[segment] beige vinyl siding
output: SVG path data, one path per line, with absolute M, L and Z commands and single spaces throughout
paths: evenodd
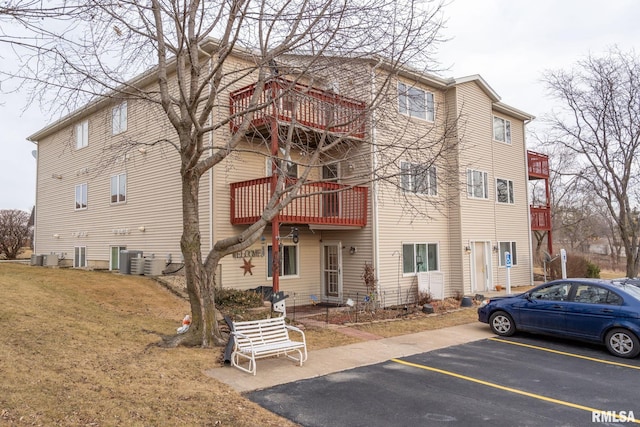
M 463 181 L 467 177 L 461 173 L 459 154 L 461 148 L 458 147 L 448 153 L 447 160 L 449 173 L 446 185 L 447 197 L 446 196 L 448 223 L 448 233 L 449 249 L 447 254 L 449 261 L 448 269 L 444 271 L 446 280 L 449 285 L 448 293 L 453 294 L 457 291 L 464 292 L 464 272 L 461 267 L 464 263 L 464 256 L 461 223 L 461 197 L 466 197 L 466 187 Z M 458 117 L 461 112 L 459 107 L 457 98 L 458 92 L 457 88 L 450 88 L 445 95 L 447 120 L 460 122 L 450 139 L 450 144 L 458 144 L 458 138 L 465 134 L 464 124 L 467 117 Z
M 172 129 L 161 119 L 156 106 L 137 101 L 128 101 L 127 131 L 111 136 L 111 105 L 89 116 L 89 145 L 77 151 L 72 145 L 74 124 L 39 142 L 38 206 L 45 207 L 37 210 L 36 253 L 57 253 L 67 259 L 72 259 L 74 246 L 86 246 L 89 267 L 108 268 L 110 246 L 125 246 L 129 249 L 143 250 L 145 254 L 165 258 L 170 254 L 173 260 L 180 260 L 180 240 L 182 224 L 181 191 L 179 170 L 180 162 L 175 149 L 169 144 L 146 147 L 144 154 L 136 149 L 121 154 L 108 148 L 126 139 L 149 144 L 164 138 L 173 138 Z M 110 176 L 126 173 L 127 185 L 126 202 L 112 205 L 110 198 Z M 74 210 L 75 184 L 88 183 L 88 208 L 80 211 Z M 203 221 L 203 237 L 207 246 L 208 224 Z M 203 218 L 207 217 L 207 203 L 203 203 Z M 61 174 L 63 179 L 53 179 L 51 174 Z
M 445 162 L 438 162 L 438 196 L 416 195 L 399 189 L 400 176 L 397 183 L 380 182 L 378 194 L 379 208 L 379 259 L 380 263 L 377 267 L 383 302 L 386 306 L 413 302 L 417 293 L 417 276 L 413 274 L 404 274 L 402 270 L 402 245 L 406 243 L 434 243 L 438 245 L 439 272 L 443 272 L 446 285 L 451 282 L 447 274 L 450 265 L 449 220 L 444 213 L 447 196 L 447 168 Z M 377 128 L 380 146 L 392 144 L 399 147 L 416 140 L 432 141 L 441 131 L 439 127 L 444 121 L 446 114 L 444 108 L 445 96 L 443 92 L 432 87 L 415 85 L 419 88 L 434 94 L 436 108 L 435 123 L 417 118 L 412 118 L 398 113 L 397 96 L 390 96 L 386 111 L 380 115 L 389 118 Z M 420 159 L 404 158 L 399 159 L 419 163 L 425 160 L 422 156 Z M 393 153 L 383 153 L 388 159 Z M 404 141 L 397 142 L 399 135 Z M 445 285 L 447 289 L 451 286 Z
M 519 120 L 495 113 L 499 116 L 511 120 L 511 144 L 493 141 L 493 110 L 491 101 L 478 85 L 473 82 L 458 85 L 458 105 L 461 105 L 466 124 L 464 142 L 460 151 L 460 163 L 463 170 L 472 169 L 487 172 L 488 180 L 488 199 L 469 198 L 466 194 L 466 187 L 460 196 L 461 210 L 462 245 L 466 246 L 475 241 L 490 241 L 493 248 L 500 241 L 517 241 L 518 266 L 511 269 L 511 286 L 530 285 L 530 250 L 528 236 L 529 229 L 526 172 L 526 152 L 524 148 L 523 122 Z M 496 177 L 513 180 L 515 201 L 514 205 L 496 203 Z M 504 268 L 498 268 L 498 254 L 492 251 L 492 285 L 504 284 L 506 275 Z M 465 292 L 470 292 L 472 279 L 471 264 L 471 254 L 466 254 L 463 269 L 464 274 Z

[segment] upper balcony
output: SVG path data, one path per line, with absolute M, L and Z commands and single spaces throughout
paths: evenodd
M 530 206 L 531 218 L 531 230 L 537 230 L 542 231 L 551 230 L 551 208 L 548 206 L 534 206 Z
M 528 171 L 529 179 L 548 179 L 550 175 L 549 170 L 549 160 L 547 155 L 527 150 L 528 167 Z
M 267 81 L 258 102 L 266 107 L 254 112 L 252 123 L 253 129 L 260 131 L 268 129 L 270 119 L 276 118 L 279 123 L 294 123 L 317 132 L 327 132 L 332 135 L 363 139 L 365 134 L 366 104 L 362 102 L 336 94 L 330 91 L 325 91 L 281 78 Z M 256 89 L 256 83 L 230 93 L 230 109 L 231 115 L 247 110 Z M 243 117 L 238 115 L 230 124 L 232 132 L 236 132 L 241 124 Z
M 299 194 L 303 197 L 295 199 L 279 213 L 278 218 L 281 223 L 319 225 L 330 225 L 364 227 L 367 221 L 368 187 L 351 187 L 339 184 L 326 182 L 314 182 L 302 186 Z M 252 224 L 259 219 L 271 195 L 271 177 L 266 177 L 257 179 L 229 184 L 231 197 L 230 210 L 231 223 L 235 225 Z

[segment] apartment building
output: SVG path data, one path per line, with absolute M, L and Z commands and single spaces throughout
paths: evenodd
M 218 239 L 232 236 L 257 219 L 266 203 L 274 170 L 270 153 L 278 150 L 278 139 L 272 130 L 300 126 L 311 147 L 315 134 L 335 134 L 348 143 L 353 156 L 309 166 L 306 150 L 291 151 L 283 161 L 290 179 L 300 179 L 304 167 L 313 167 L 300 191 L 303 196 L 286 207 L 250 248 L 222 259 L 218 276 L 222 286 L 243 289 L 273 285 L 273 253 L 280 259 L 277 288 L 290 295 L 303 295 L 339 304 L 355 298 L 369 298 L 363 279 L 365 264 L 374 267 L 376 295 L 382 305 L 389 306 L 415 301 L 419 290 L 428 290 L 436 297 L 485 292 L 505 284 L 507 272 L 512 286 L 532 284 L 531 224 L 545 228 L 548 211 L 533 212 L 528 203 L 528 178 L 544 179 L 545 157 L 526 151 L 524 126 L 534 117 L 504 103 L 481 76 L 447 79 L 406 69 L 394 75 L 389 86 L 390 100 L 375 117 L 364 113 L 371 101 L 366 91 L 357 96 L 344 96 L 341 88 L 291 82 L 283 75 L 269 80 L 265 93 L 276 93 L 286 85 L 288 94 L 256 114 L 240 148 L 203 177 L 199 193 L 202 244 L 204 256 Z M 180 241 L 182 222 L 180 160 L 172 144 L 177 138 L 159 106 L 141 100 L 114 97 L 98 100 L 28 137 L 38 147 L 35 241 L 35 253 L 55 255 L 60 266 L 120 271 L 122 251 L 141 251 L 144 257 L 162 260 L 173 269 L 181 263 Z M 393 147 L 412 137 L 417 145 L 429 141 L 452 145 L 432 163 L 421 164 L 414 156 L 400 156 L 385 169 L 396 167 L 394 179 L 357 181 L 375 169 L 383 147 Z M 230 102 L 211 113 L 218 117 L 241 110 L 256 89 L 249 76 L 223 94 Z M 211 134 L 212 141 L 238 133 L 238 121 Z M 384 74 L 385 68 L 363 60 L 361 75 Z M 326 111 L 331 110 L 332 127 L 328 130 Z M 511 267 L 506 266 L 505 251 L 511 253 Z M 419 206 L 431 206 L 426 214 L 419 212 Z M 449 135 L 437 135 L 446 126 Z M 533 164 L 539 173 L 531 174 Z

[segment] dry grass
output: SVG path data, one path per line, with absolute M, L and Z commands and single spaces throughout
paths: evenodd
M 0 287 L 3 298 L 0 307 L 0 371 L 3 377 L 0 387 L 0 424 L 19 425 L 110 426 L 114 425 L 133 426 L 215 425 L 228 426 L 294 426 L 290 422 L 254 404 L 224 384 L 204 375 L 204 371 L 220 365 L 222 349 L 165 349 L 155 346 L 161 335 L 173 334 L 190 307 L 187 302 L 145 277 L 65 269 L 52 269 L 0 263 Z M 475 321 L 475 310 L 467 309 L 440 316 L 355 326 L 377 335 L 391 336 Z M 359 341 L 329 328 L 307 328 L 306 333 L 310 350 L 353 343 Z
M 461 309 L 441 314 L 426 316 L 408 317 L 408 318 L 385 322 L 377 322 L 369 324 L 357 325 L 356 327 L 360 330 L 384 337 L 389 337 L 436 329 L 468 323 L 476 321 L 478 317 L 476 308 L 471 307 L 469 308 Z
M 221 350 L 185 349 L 163 349 L 149 345 L 159 341 L 158 334 L 172 334 L 189 307 L 186 303 L 147 278 L 82 271 L 38 268 L 3 263 L 0 267 L 0 287 L 3 297 L 0 307 L 0 371 L 3 377 L 0 387 L 0 424 L 30 425 L 159 426 L 192 425 L 255 426 L 285 426 L 293 424 L 247 400 L 224 384 L 205 376 L 202 371 L 216 365 Z

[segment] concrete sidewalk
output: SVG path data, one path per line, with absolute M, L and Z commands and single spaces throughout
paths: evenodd
M 254 376 L 231 366 L 218 367 L 204 371 L 207 375 L 227 384 L 239 392 L 245 392 L 263 389 L 299 380 L 321 376 L 362 366 L 380 363 L 393 358 L 404 357 L 437 349 L 483 339 L 494 336 L 487 325 L 478 322 L 389 338 L 365 341 L 344 346 L 323 349 L 309 352 L 307 362 L 301 367 L 294 362 L 283 357 L 277 358 L 261 359 L 257 360 L 257 374 Z

